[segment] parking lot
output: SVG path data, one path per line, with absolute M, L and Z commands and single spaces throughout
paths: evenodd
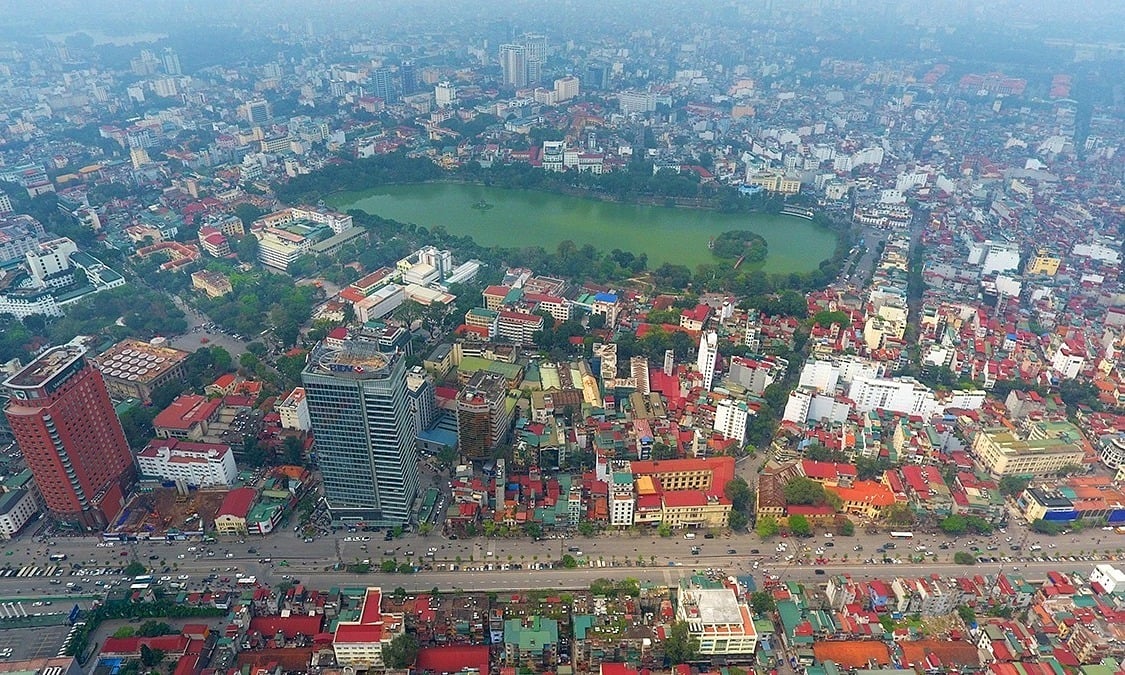
M 70 625 L 61 625 L 6 629 L 0 630 L 0 652 L 10 648 L 13 654 L 7 660 L 20 660 L 53 657 L 57 654 L 67 634 L 70 630 Z

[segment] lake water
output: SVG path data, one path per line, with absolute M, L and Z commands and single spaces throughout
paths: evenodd
M 331 207 L 343 210 L 357 209 L 389 219 L 427 227 L 442 226 L 451 233 L 470 236 L 481 245 L 514 247 L 541 246 L 552 252 L 561 241 L 570 239 L 580 247 L 588 243 L 607 253 L 615 248 L 648 256 L 650 270 L 665 262 L 687 265 L 694 270 L 697 265 L 716 261 L 708 247 L 710 238 L 729 230 L 752 230 L 765 238 L 770 249 L 762 270 L 773 273 L 810 272 L 834 252 L 835 234 L 807 220 L 789 216 L 758 214 L 726 214 L 711 211 L 613 203 L 538 191 L 516 190 L 461 184 L 436 183 L 386 186 L 361 192 L 339 193 L 326 200 Z M 473 208 L 482 200 L 491 206 L 486 209 Z

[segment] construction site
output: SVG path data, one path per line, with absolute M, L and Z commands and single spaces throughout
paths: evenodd
M 214 518 L 226 495 L 228 490 L 197 490 L 174 486 L 163 485 L 155 488 L 141 487 L 118 514 L 110 526 L 106 528 L 103 537 L 110 540 L 151 539 L 179 539 L 194 536 L 200 536 L 213 529 Z

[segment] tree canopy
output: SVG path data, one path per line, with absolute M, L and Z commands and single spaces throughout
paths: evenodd
M 824 487 L 819 483 L 806 477 L 796 477 L 787 482 L 783 488 L 783 494 L 787 504 L 806 505 L 817 505 L 825 503 L 826 499 Z

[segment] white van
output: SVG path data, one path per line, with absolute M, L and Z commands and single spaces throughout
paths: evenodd
M 683 537 L 687 540 L 693 540 L 697 537 L 695 533 L 686 533 Z

